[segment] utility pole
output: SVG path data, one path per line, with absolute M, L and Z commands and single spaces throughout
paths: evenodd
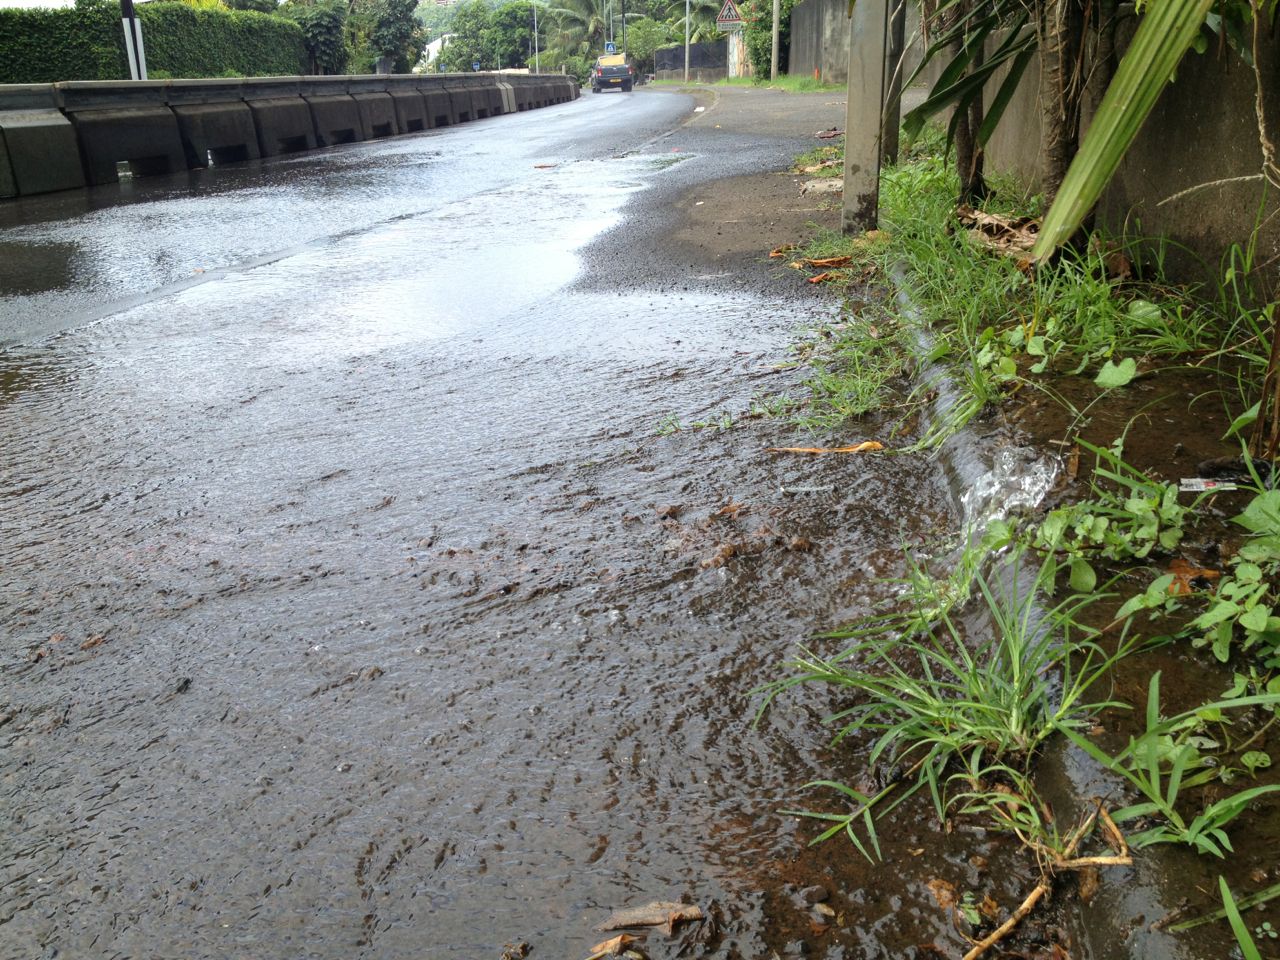
M 859 233 L 876 228 L 878 224 L 879 176 L 882 157 L 882 115 L 885 98 L 888 6 L 893 0 L 862 0 L 855 4 L 849 22 L 850 33 L 843 189 L 842 230 L 845 234 Z
M 779 66 L 779 50 L 780 32 L 781 0 L 773 0 L 772 19 L 771 64 L 771 82 L 778 80 Z
M 689 81 L 690 41 L 690 0 L 685 0 L 685 18 L 684 81 L 687 85 Z
M 623 53 L 625 57 L 627 52 L 626 29 L 626 0 L 621 0 L 622 20 L 622 37 Z

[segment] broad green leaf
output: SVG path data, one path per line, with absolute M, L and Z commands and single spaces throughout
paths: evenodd
M 1091 565 L 1085 560 L 1081 558 L 1071 559 L 1070 568 L 1070 588 L 1077 593 L 1090 593 L 1095 589 L 1097 582 L 1097 576 Z
M 1191 47 L 1214 0 L 1156 0 L 1149 4 L 1130 45 L 1122 59 L 1044 222 L 1032 255 L 1035 260 L 1044 259 L 1071 236 L 1100 197 L 1186 51 Z
M 1271 759 L 1268 753 L 1261 751 L 1249 751 L 1241 756 L 1240 761 L 1244 767 L 1248 770 L 1251 775 L 1256 775 L 1257 770 L 1266 768 L 1271 766 Z
M 1118 364 L 1108 360 L 1103 366 L 1093 382 L 1104 389 L 1110 389 L 1124 386 L 1131 382 L 1136 374 L 1136 361 L 1132 358 L 1124 358 Z

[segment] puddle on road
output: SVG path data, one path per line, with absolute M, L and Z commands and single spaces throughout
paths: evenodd
M 656 297 L 557 299 L 499 329 L 278 367 L 267 333 L 247 324 L 104 325 L 0 360 L 11 393 L 0 413 L 0 448 L 21 451 L 4 473 L 0 531 L 10 550 L 6 616 L 3 802 L 12 818 L 0 891 L 6 941 L 34 953 L 53 944 L 66 955 L 169 951 L 192 957 L 498 957 L 504 942 L 526 940 L 544 957 L 584 957 L 611 909 L 685 895 L 706 906 L 715 921 L 648 938 L 650 956 L 760 957 L 805 941 L 815 956 L 858 957 L 920 941 L 960 942 L 928 895 L 916 850 L 940 853 L 957 885 L 989 879 L 1002 850 L 993 838 L 943 835 L 923 817 L 886 832 L 889 864 L 870 869 L 843 843 L 805 851 L 812 828 L 775 811 L 831 799 L 798 790 L 817 771 L 857 779 L 849 751 L 829 751 L 819 719 L 831 705 L 816 692 L 794 696 L 754 728 L 752 690 L 816 632 L 864 612 L 902 569 L 898 549 L 955 522 L 930 466 L 915 458 L 778 458 L 763 451 L 796 434 L 770 422 L 656 436 L 656 411 L 691 420 L 785 386 L 773 365 L 797 316 L 766 300 Z M 823 883 L 846 929 L 820 923 L 796 890 Z

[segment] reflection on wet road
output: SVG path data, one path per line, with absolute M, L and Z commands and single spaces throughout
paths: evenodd
M 785 385 L 774 368 L 795 328 L 816 318 L 783 300 L 691 289 L 679 295 L 573 293 L 582 247 L 643 210 L 648 191 L 678 171 L 643 143 L 688 108 L 682 97 L 650 95 L 552 107 L 527 120 L 530 139 L 502 148 L 475 128 L 354 148 L 302 162 L 220 173 L 218 183 L 146 187 L 147 198 L 76 214 L 28 203 L 0 236 L 7 249 L 57 248 L 43 292 L 38 272 L 3 303 L 12 345 L 0 358 L 0 615 L 3 619 L 0 956 L 495 958 L 506 941 L 527 940 L 541 957 L 583 956 L 612 908 L 687 894 L 719 919 L 688 932 L 707 956 L 757 957 L 795 937 L 776 902 L 781 883 L 806 871 L 829 871 L 843 909 L 866 911 L 844 943 L 878 943 L 889 927 L 918 943 L 946 924 L 860 885 L 846 849 L 801 855 L 796 823 L 775 813 L 831 755 L 812 733 L 825 702 L 800 699 L 756 729 L 750 690 L 812 633 L 863 611 L 899 570 L 900 542 L 950 524 L 950 502 L 925 465 L 908 458 L 786 461 L 763 454 L 795 429 L 767 422 L 661 434 L 663 418 L 719 422 Z M 103 321 L 42 341 L 72 317 L 110 313 Z M 658 958 L 682 948 L 656 934 L 645 949 Z

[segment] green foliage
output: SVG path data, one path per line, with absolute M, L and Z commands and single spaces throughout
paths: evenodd
M 527 0 L 510 0 L 492 11 L 488 25 L 482 35 L 482 42 L 487 55 L 486 62 L 492 62 L 504 67 L 518 67 L 532 61 L 532 43 L 533 4 Z M 539 32 L 543 34 L 543 24 L 539 23 Z
M 234 10 L 251 11 L 266 13 L 274 13 L 279 5 L 279 0 L 222 0 L 227 7 Z
M 144 31 L 148 65 L 157 77 L 194 77 L 294 75 L 305 71 L 301 30 L 283 18 L 250 11 L 197 8 L 181 3 L 161 2 L 137 7 Z M 0 10 L 0 83 L 56 82 L 66 80 L 115 80 L 129 77 L 117 4 L 92 2 L 57 10 Z
M 1188 820 L 1181 813 L 1178 802 L 1181 790 L 1206 783 L 1215 773 L 1193 735 L 1200 720 L 1221 715 L 1226 710 L 1260 706 L 1273 707 L 1280 703 L 1280 695 L 1266 694 L 1213 702 L 1164 720 L 1160 715 L 1159 671 L 1149 680 L 1145 730 L 1139 737 L 1130 737 L 1128 745 L 1114 756 L 1108 755 L 1073 727 L 1063 727 L 1062 732 L 1091 757 L 1121 776 L 1144 797 L 1143 801 L 1111 813 L 1117 823 L 1146 819 L 1152 825 L 1128 836 L 1128 841 L 1135 849 L 1161 843 L 1179 843 L 1221 858 L 1233 849 L 1225 828 L 1257 798 L 1280 790 L 1280 784 L 1250 787 L 1207 804 L 1198 815 Z
M 1077 443 L 1095 456 L 1090 498 L 1050 511 L 1032 534 L 1031 546 L 1068 565 L 1073 590 L 1092 590 L 1098 581 L 1092 565 L 1099 558 L 1128 561 L 1147 558 L 1153 551 L 1169 553 L 1180 544 L 1193 507 L 1179 504 L 1177 486 L 1152 479 L 1123 460 L 1123 437 L 1106 450 L 1081 440 Z
M 118 6 L 110 3 L 92 3 L 57 9 L 0 9 L 0 83 L 48 83 L 70 80 L 125 79 L 128 75 Z
M 1230 561 L 1216 592 L 1210 598 L 1208 608 L 1190 623 L 1196 646 L 1210 646 L 1218 660 L 1226 662 L 1234 650 L 1245 652 L 1256 658 L 1266 668 L 1280 667 L 1280 564 L 1280 489 L 1258 492 L 1241 514 L 1232 520 L 1249 532 L 1249 537 Z
M 1018 575 L 1020 553 L 1016 550 L 1002 572 L 1009 576 L 1000 583 L 974 573 L 990 626 L 988 636 L 970 637 L 950 611 L 953 600 L 940 594 L 923 600 L 938 618 L 926 626 L 910 612 L 888 624 L 874 623 L 856 631 L 854 645 L 828 658 L 808 652 L 791 665 L 793 674 L 763 687 L 762 713 L 780 693 L 805 682 L 831 684 L 850 694 L 852 703 L 829 718 L 839 728 L 834 743 L 855 735 L 871 737 L 868 765 L 901 770 L 904 790 L 894 804 L 927 787 L 940 820 L 955 802 L 965 810 L 983 807 L 977 797 L 993 779 L 1013 784 L 1030 809 L 1037 805 L 1026 774 L 1038 747 L 1056 729 L 1076 731 L 1108 703 L 1087 702 L 1088 692 L 1129 648 L 1107 655 L 1090 639 L 1080 639 L 1076 615 L 1091 599 L 1074 595 L 1044 613 L 1039 605 L 1038 578 L 1026 583 Z M 832 823 L 813 843 L 842 832 L 870 859 L 854 827 L 861 827 L 874 848 L 873 812 L 881 814 L 892 785 L 873 797 L 826 780 L 813 784 L 835 789 L 854 802 L 854 811 L 842 814 L 804 814 Z M 958 781 L 963 791 L 948 801 L 947 788 Z M 894 622 L 907 626 L 909 633 L 893 630 Z M 1006 802 L 997 816 L 1004 817 L 1010 809 Z
M 196 8 L 178 2 L 157 2 L 138 6 L 138 16 L 143 25 L 148 67 L 166 71 L 174 78 L 219 77 L 230 71 L 242 76 L 264 76 L 295 75 L 305 72 L 306 62 L 303 33 L 296 24 L 284 18 L 253 11 L 224 10 Z
M 755 78 L 766 81 L 771 75 L 772 42 L 772 0 L 743 0 L 739 7 L 743 20 L 743 39 Z M 779 30 L 779 74 L 785 73 L 788 65 L 790 17 L 795 0 L 781 0 Z
M 639 73 L 653 73 L 655 69 L 655 50 L 676 40 L 675 32 L 669 24 L 646 17 L 627 23 L 627 50 L 636 62 Z
M 477 61 L 486 64 L 484 37 L 490 23 L 490 6 L 483 0 L 470 0 L 456 5 L 451 27 L 452 37 L 441 52 L 438 61 L 439 71 L 444 72 L 470 71 L 472 62 Z
M 286 2 L 280 8 L 281 13 L 298 24 L 301 30 L 309 68 L 306 72 L 320 75 L 344 73 L 349 55 L 345 39 L 346 4 L 340 0 L 328 0 L 324 2 L 308 4 Z
M 380 56 L 395 58 L 398 66 L 415 63 L 417 58 L 418 23 L 414 14 L 419 0 L 371 0 L 370 4 L 373 23 L 370 39 L 371 48 Z M 406 68 L 397 72 L 407 72 Z

